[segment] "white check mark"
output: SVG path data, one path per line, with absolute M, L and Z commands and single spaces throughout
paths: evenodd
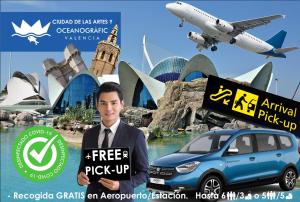
M 30 153 L 30 155 L 40 163 L 41 163 L 47 151 L 56 137 L 57 137 L 57 135 L 55 136 L 49 141 L 47 143 L 40 152 L 41 153 L 37 153 L 35 149 L 33 149 Z

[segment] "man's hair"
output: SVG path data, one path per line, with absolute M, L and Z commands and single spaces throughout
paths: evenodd
M 102 84 L 101 84 L 98 91 L 96 97 L 97 95 L 96 99 L 97 97 L 97 101 L 98 103 L 101 93 L 117 92 L 118 96 L 121 102 L 122 100 L 123 102 L 123 95 L 119 84 L 114 82 L 106 82 Z

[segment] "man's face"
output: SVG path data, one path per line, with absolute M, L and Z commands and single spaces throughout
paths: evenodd
M 123 108 L 124 104 L 124 102 L 120 100 L 117 92 L 104 92 L 100 94 L 99 99 L 97 104 L 97 108 L 100 113 L 102 120 L 103 124 L 104 124 L 108 127 L 109 127 L 116 122 L 119 117 L 120 112 Z

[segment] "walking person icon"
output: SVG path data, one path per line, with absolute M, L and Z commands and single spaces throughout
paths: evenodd
M 239 105 L 242 111 L 243 109 L 243 102 L 248 103 L 245 98 L 245 97 L 248 95 L 244 94 L 235 102 L 235 104 L 234 108 L 237 108 Z

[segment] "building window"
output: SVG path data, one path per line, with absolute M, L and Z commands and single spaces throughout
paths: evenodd
M 115 37 L 113 36 L 112 35 L 110 42 L 113 42 Z
M 113 61 L 112 60 L 113 54 L 111 53 L 109 58 L 109 62 Z
M 105 51 L 103 51 L 101 55 L 101 59 L 103 59 L 105 55 Z
M 162 74 L 154 78 L 160 81 L 165 83 L 165 82 L 169 81 L 173 81 L 178 80 L 178 79 L 180 75 L 179 73 L 164 73 L 166 74 Z

